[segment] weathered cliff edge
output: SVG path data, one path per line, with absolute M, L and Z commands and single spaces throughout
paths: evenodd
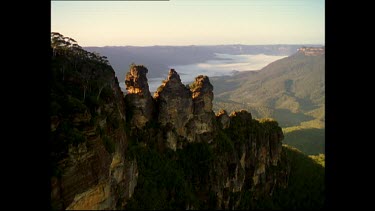
M 51 130 L 50 135 L 51 177 L 51 208 L 56 210 L 67 209 L 114 209 L 124 207 L 127 201 L 132 195 L 137 182 L 138 172 L 137 161 L 126 158 L 128 141 L 125 126 L 125 104 L 122 91 L 120 89 L 118 81 L 111 66 L 90 57 L 77 56 L 78 53 L 67 51 L 58 53 L 52 57 L 51 100 Z
M 137 159 L 128 157 L 128 146 L 130 139 L 143 147 L 154 147 L 161 153 L 166 150 L 181 150 L 194 143 L 206 143 L 215 155 L 208 166 L 206 178 L 199 183 L 200 201 L 208 200 L 206 196 L 213 193 L 216 200 L 214 208 L 236 209 L 241 201 L 240 191 L 251 191 L 254 199 L 267 195 L 271 195 L 275 188 L 287 186 L 288 169 L 279 167 L 282 160 L 282 146 L 283 133 L 277 122 L 270 120 L 259 121 L 252 119 L 251 114 L 245 111 L 235 112 L 229 115 L 224 110 L 215 115 L 212 110 L 213 88 L 207 76 L 199 75 L 190 86 L 183 85 L 177 72 L 171 69 L 167 78 L 152 97 L 149 91 L 146 75 L 148 71 L 144 66 L 133 65 L 126 76 L 125 81 L 128 93 L 123 97 L 111 66 L 93 67 L 91 74 L 92 80 L 101 80 L 106 75 L 105 96 L 98 95 L 99 102 L 94 103 L 83 100 L 81 109 L 51 115 L 52 168 L 53 172 L 51 179 L 51 206 L 56 209 L 123 209 L 137 189 L 138 170 Z M 64 76 L 64 81 L 59 83 L 63 86 L 76 86 L 78 90 L 87 91 L 80 86 L 85 82 Z M 195 209 L 194 205 L 186 202 L 185 209 Z M 72 137 L 73 143 L 66 142 L 68 136 Z M 54 59 L 70 63 L 62 57 Z M 58 147 L 59 143 L 67 143 L 62 148 Z M 80 67 L 84 69 L 91 65 L 87 64 Z M 66 98 L 72 97 L 66 94 Z

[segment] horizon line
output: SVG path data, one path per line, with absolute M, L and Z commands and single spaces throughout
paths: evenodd
M 318 46 L 325 46 L 325 44 L 212 44 L 204 45 L 196 44 L 193 44 L 189 45 L 143 45 L 114 45 L 96 46 L 81 46 L 86 48 L 95 47 L 189 47 L 196 46 L 200 47 L 207 46 L 271 46 L 286 45 L 290 45 L 290 46 L 294 45 L 299 45 Z

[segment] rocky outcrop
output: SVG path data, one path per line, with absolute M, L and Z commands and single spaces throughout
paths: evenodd
M 253 120 L 251 114 L 243 110 L 244 111 L 234 112 L 230 115 L 230 123 L 228 127 L 228 121 L 225 121 L 227 126 L 226 133 L 234 143 L 234 149 L 231 154 L 221 154 L 215 163 L 212 171 L 219 172 L 223 172 L 215 177 L 216 184 L 213 188 L 217 191 L 218 201 L 217 207 L 224 209 L 237 209 L 240 201 L 237 193 L 246 190 L 251 192 L 255 200 L 260 197 L 272 194 L 273 189 L 277 186 L 285 185 L 285 180 L 280 180 L 282 172 L 276 170 L 281 157 L 281 143 L 283 136 L 281 129 L 275 121 L 269 120 L 260 121 Z M 226 117 L 226 112 L 220 112 L 219 117 L 219 121 Z
M 281 143 L 283 136 L 281 129 L 274 120 L 265 120 L 259 121 L 252 119 L 251 114 L 244 110 L 232 113 L 229 117 L 226 111 L 222 110 L 215 116 L 212 110 L 213 88 L 207 76 L 198 76 L 188 88 L 182 84 L 179 76 L 175 70 L 171 69 L 167 78 L 155 93 L 157 119 L 162 131 L 166 146 L 174 150 L 183 148 L 192 142 L 204 142 L 212 145 L 216 157 L 209 167 L 211 181 L 199 189 L 202 195 L 208 195 L 210 190 L 214 192 L 217 200 L 216 208 L 225 209 L 237 209 L 240 202 L 240 193 L 245 190 L 251 191 L 254 199 L 272 194 L 274 188 L 283 184 L 284 180 L 279 180 L 281 171 L 277 171 L 281 150 Z M 229 138 L 233 145 L 226 143 Z M 191 203 L 186 206 L 191 207 Z
M 215 116 L 212 110 L 213 91 L 213 87 L 210 82 L 208 76 L 199 75 L 192 84 L 188 87 L 182 84 L 180 77 L 174 69 L 171 69 L 167 78 L 154 94 L 154 97 L 157 104 L 157 118 L 160 125 L 166 129 L 166 140 L 168 147 L 174 150 L 177 148 L 181 148 L 183 144 L 194 142 L 210 142 L 214 139 L 215 121 Z
M 228 128 L 230 124 L 230 120 L 229 116 L 225 110 L 220 110 L 216 115 L 217 120 L 219 124 L 219 127 L 222 129 L 226 129 Z
M 129 71 L 126 76 L 125 81 L 127 92 L 127 96 L 126 94 L 125 100 L 129 108 L 129 113 L 130 123 L 133 127 L 142 128 L 151 120 L 154 110 L 154 106 L 152 97 L 150 93 L 147 79 L 146 74 L 148 73 L 148 69 L 141 65 L 132 65 Z
M 194 103 L 194 115 L 198 115 L 206 113 L 211 113 L 212 111 L 213 91 L 213 87 L 210 82 L 208 77 L 207 76 L 199 75 L 199 76 L 195 78 L 195 80 L 190 86 L 190 90 L 191 90 Z
M 175 146 L 177 146 L 177 142 L 188 138 L 187 134 L 187 130 L 186 126 L 193 117 L 193 103 L 191 90 L 182 84 L 180 77 L 174 69 L 170 69 L 169 73 L 167 78 L 154 94 L 154 97 L 157 103 L 158 123 L 163 127 L 167 128 L 166 134 L 167 142 L 171 148 L 175 150 Z
M 190 85 L 190 89 L 192 93 L 193 103 L 193 110 L 194 116 L 192 120 L 188 126 L 189 132 L 190 140 L 194 140 L 196 142 L 200 142 L 205 141 L 209 143 L 213 140 L 214 136 L 215 126 L 215 115 L 212 110 L 213 92 L 213 87 L 210 82 L 207 76 L 200 75 L 196 77 L 194 82 Z

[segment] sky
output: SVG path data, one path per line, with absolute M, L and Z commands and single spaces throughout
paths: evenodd
M 60 33 L 76 40 L 80 46 L 142 46 L 165 45 L 212 45 L 235 44 L 255 45 L 260 44 L 325 44 L 325 0 L 181 0 L 159 1 L 55 1 L 51 0 L 51 31 Z

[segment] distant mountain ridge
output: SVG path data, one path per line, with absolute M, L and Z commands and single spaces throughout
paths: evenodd
M 288 132 L 291 135 L 293 146 L 297 147 L 306 153 L 320 153 L 324 152 L 324 130 L 325 86 L 325 52 L 324 47 L 313 48 L 309 47 L 298 48 L 298 52 L 288 57 L 273 62 L 257 72 L 241 72 L 232 76 L 218 77 L 212 77 L 211 80 L 215 88 L 214 109 L 224 108 L 230 111 L 237 109 L 245 109 L 250 110 L 253 115 L 258 118 L 270 117 L 278 120 L 286 133 L 285 143 L 288 143 Z M 303 147 L 311 139 L 320 139 L 318 146 L 314 145 L 315 150 L 307 149 Z M 304 132 L 295 132 L 302 129 L 306 130 L 305 137 L 303 137 Z M 298 144 L 298 138 L 302 138 L 299 143 L 306 142 L 304 145 Z M 312 130 L 317 135 L 311 135 Z
M 318 45 L 297 45 L 222 45 L 202 46 L 198 45 L 184 46 L 148 46 L 144 47 L 132 46 L 116 46 L 94 47 L 84 47 L 85 50 L 92 52 L 97 52 L 101 55 L 106 56 L 114 69 L 117 77 L 121 78 L 125 75 L 128 68 L 131 63 L 142 64 L 148 67 L 152 67 L 148 73 L 150 78 L 157 77 L 166 77 L 165 70 L 174 65 L 185 65 L 204 62 L 215 58 L 215 53 L 239 55 L 240 54 L 254 54 L 277 55 L 291 55 L 298 51 L 296 50 L 304 46 L 320 46 Z
M 301 47 L 303 48 L 299 48 L 298 51 L 299 53 L 303 53 L 306 56 L 317 56 L 325 54 L 325 48 L 323 47 Z

